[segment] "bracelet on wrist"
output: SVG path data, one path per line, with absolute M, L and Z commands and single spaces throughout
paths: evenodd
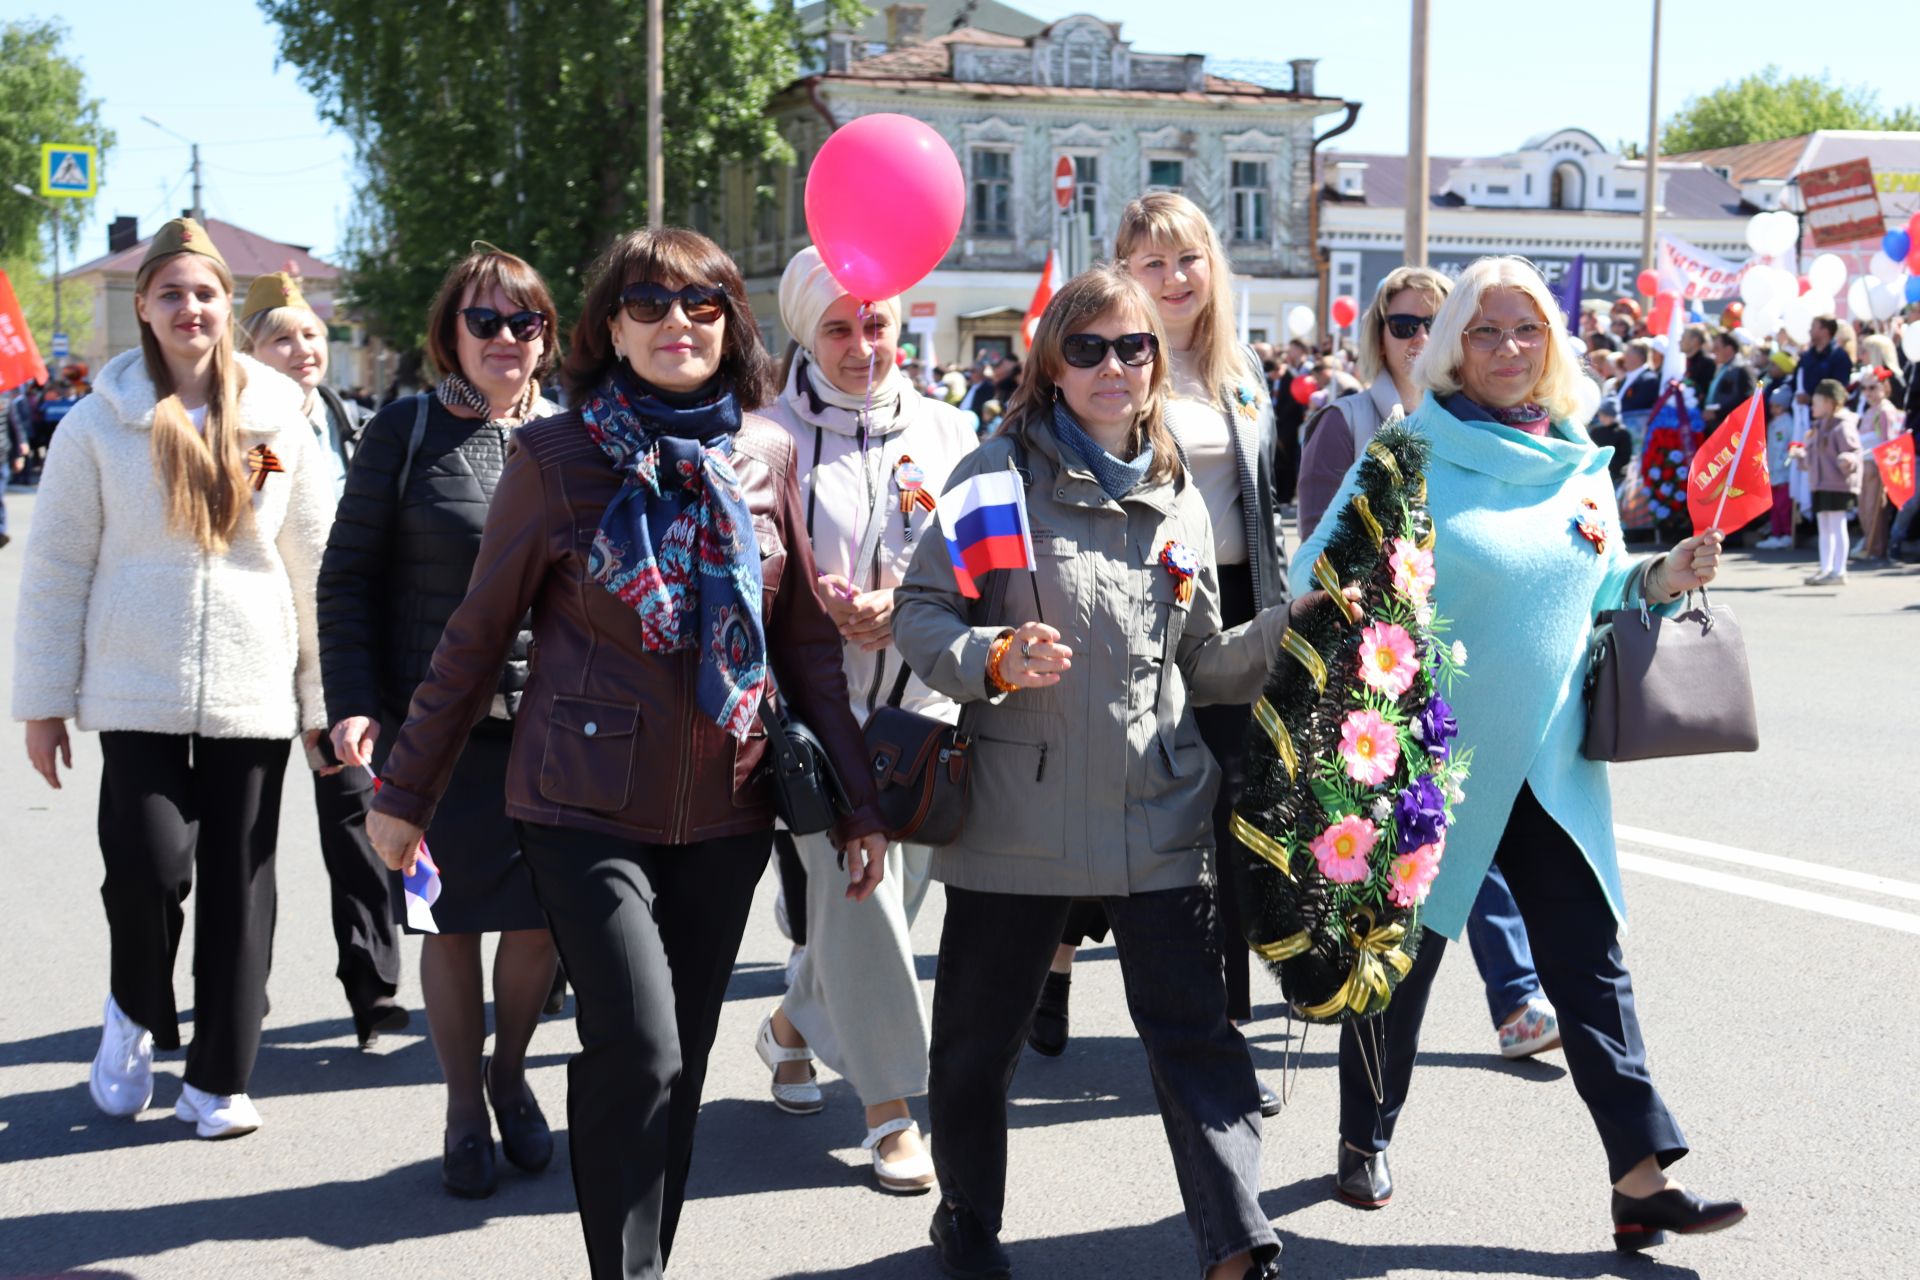
M 1008 631 L 1003 633 L 992 642 L 988 653 L 987 672 L 990 682 L 1001 692 L 1015 692 L 1019 687 L 1006 679 L 1001 673 L 1001 666 L 1013 642 L 1014 632 Z

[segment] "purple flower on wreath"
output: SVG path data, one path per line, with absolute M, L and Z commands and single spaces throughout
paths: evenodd
M 1445 832 L 1447 825 L 1444 794 L 1430 776 L 1422 776 L 1398 794 L 1394 807 L 1398 849 L 1404 852 L 1437 842 Z
M 1413 735 L 1422 745 L 1428 754 L 1443 762 L 1450 758 L 1449 742 L 1458 735 L 1458 725 L 1452 709 L 1442 696 L 1435 694 L 1415 716 L 1413 724 Z

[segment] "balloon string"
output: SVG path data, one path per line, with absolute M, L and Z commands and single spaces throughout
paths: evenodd
M 868 506 L 871 519 L 878 518 L 873 493 L 876 482 L 867 455 L 867 448 L 872 417 L 874 380 L 877 352 L 869 338 L 869 358 L 864 406 L 861 417 L 859 434 L 862 474 L 867 486 Z M 867 321 L 874 313 L 871 302 L 862 301 L 855 316 L 862 337 L 866 336 Z M 859 557 L 859 539 L 853 542 L 849 561 L 851 574 L 858 575 L 863 567 L 853 562 Z

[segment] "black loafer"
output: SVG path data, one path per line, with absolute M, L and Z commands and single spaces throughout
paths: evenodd
M 544 1170 L 552 1159 L 554 1147 L 550 1128 L 540 1108 L 523 1079 L 520 1099 L 503 1107 L 494 1095 L 490 1075 L 490 1058 L 482 1058 L 483 1087 L 500 1133 L 500 1145 L 508 1161 L 523 1171 L 534 1173 Z
M 352 1019 L 359 1047 L 365 1049 L 376 1043 L 382 1033 L 399 1031 L 410 1025 L 409 1011 L 398 1004 L 392 996 L 380 995 L 363 1004 L 350 1002 Z
M 995 1235 L 989 1233 L 968 1208 L 948 1204 L 942 1199 L 933 1218 L 929 1234 L 936 1252 L 936 1261 L 942 1273 L 957 1280 L 1008 1280 L 1011 1275 L 1011 1261 Z
M 1336 1194 L 1339 1199 L 1355 1207 L 1366 1209 L 1377 1209 L 1387 1204 L 1392 1196 L 1392 1185 L 1386 1152 L 1368 1153 L 1353 1152 L 1344 1141 L 1339 1144 L 1336 1183 Z
M 1665 1243 L 1666 1230 L 1685 1235 L 1709 1233 L 1732 1226 L 1748 1216 L 1745 1207 L 1738 1201 L 1707 1201 L 1685 1189 L 1671 1189 L 1648 1197 L 1636 1198 L 1613 1191 L 1611 1206 L 1615 1247 L 1622 1252 L 1636 1252 Z
M 1069 1039 L 1069 1004 L 1071 975 L 1049 971 L 1036 1006 L 1028 1037 L 1029 1046 L 1044 1056 L 1060 1056 L 1063 1052 Z
M 1263 1117 L 1272 1118 L 1278 1116 L 1283 1109 L 1283 1102 L 1278 1094 L 1263 1082 L 1258 1082 L 1259 1111 Z
M 454 1144 L 450 1134 L 445 1142 L 441 1175 L 443 1184 L 448 1192 L 461 1198 L 476 1199 L 492 1196 L 497 1184 L 493 1143 L 492 1138 L 470 1135 Z

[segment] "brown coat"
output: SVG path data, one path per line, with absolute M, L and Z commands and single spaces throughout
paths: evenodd
M 387 763 L 376 809 L 425 828 L 445 789 L 470 727 L 485 715 L 520 619 L 531 609 L 533 642 L 507 777 L 506 814 L 517 820 L 591 830 L 648 843 L 684 844 L 769 828 L 775 821 L 761 724 L 738 744 L 695 705 L 696 651 L 657 653 L 643 649 L 639 614 L 587 575 L 587 556 L 604 510 L 620 489 L 621 477 L 587 433 L 577 412 L 522 427 L 494 494 L 468 595 L 449 621 Z M 775 678 L 795 713 L 820 736 L 849 791 L 854 811 L 834 832 L 841 843 L 880 830 L 860 730 L 849 709 L 839 634 L 813 594 L 814 565 L 795 477 L 792 438 L 771 420 L 748 414 L 735 438 L 732 461 L 752 513 L 762 559 L 765 630 Z

